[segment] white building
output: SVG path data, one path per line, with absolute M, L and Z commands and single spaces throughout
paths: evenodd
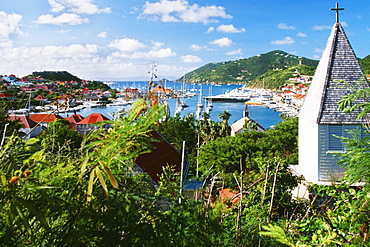
M 334 136 L 348 136 L 348 130 L 359 128 L 366 120 L 357 118 L 358 111 L 348 114 L 346 114 L 338 110 L 338 102 L 346 95 L 353 93 L 353 91 L 346 83 L 356 88 L 364 87 L 368 87 L 367 83 L 361 82 L 363 71 L 340 23 L 338 22 L 333 25 L 331 32 L 321 59 L 316 70 L 313 80 L 299 114 L 299 165 L 293 169 L 304 175 L 306 181 L 316 183 L 341 179 L 344 171 L 338 164 L 339 157 L 336 154 L 344 152 L 343 144 L 340 139 Z

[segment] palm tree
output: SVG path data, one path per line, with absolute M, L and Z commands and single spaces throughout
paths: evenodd
M 228 136 L 230 135 L 230 131 L 231 129 L 229 125 L 228 126 L 228 121 L 231 115 L 230 113 L 225 110 L 223 112 L 219 114 L 219 118 L 222 120 L 221 125 L 221 136 Z

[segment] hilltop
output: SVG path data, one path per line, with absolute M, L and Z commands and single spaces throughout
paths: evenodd
M 26 77 L 41 77 L 46 80 L 49 81 L 72 81 L 81 82 L 82 80 L 76 76 L 69 73 L 70 72 L 64 71 L 43 71 L 37 72 L 38 71 L 31 73 L 33 74 Z
M 200 83 L 241 83 L 245 84 L 251 82 L 256 78 L 271 70 L 282 70 L 296 66 L 301 64 L 310 67 L 316 67 L 319 61 L 293 55 L 279 50 L 273 51 L 248 58 L 225 62 L 215 63 L 210 63 L 192 71 L 177 79 L 177 81 L 185 81 L 191 83 L 199 82 Z

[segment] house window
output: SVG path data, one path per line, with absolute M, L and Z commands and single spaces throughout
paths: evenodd
M 343 136 L 343 126 L 341 125 L 329 125 L 328 128 L 328 147 L 330 151 L 343 151 L 343 145 L 342 140 L 337 136 Z
M 329 151 L 345 151 L 344 143 L 342 141 L 339 137 L 347 137 L 351 138 L 351 136 L 352 136 L 350 132 L 353 130 L 359 129 L 361 130 L 361 134 L 360 139 L 364 138 L 365 134 L 364 130 L 365 130 L 363 126 L 357 125 L 328 125 L 328 147 Z

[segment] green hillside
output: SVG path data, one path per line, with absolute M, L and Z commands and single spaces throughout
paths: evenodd
M 249 84 L 249 86 L 254 87 L 261 87 L 271 89 L 278 89 L 285 85 L 290 77 L 297 77 L 305 75 L 313 76 L 315 72 L 316 68 L 316 67 L 304 65 L 297 65 L 291 67 L 278 70 L 271 70 L 262 75 L 259 76 L 252 80 Z
M 217 63 L 210 63 L 188 73 L 177 80 L 180 81 L 185 81 L 191 83 L 197 82 L 204 83 L 242 83 L 244 84 L 249 83 L 259 76 L 271 70 L 279 70 L 289 68 L 293 66 L 299 65 L 300 61 L 304 65 L 316 67 L 318 63 L 318 61 L 292 55 L 280 50 L 276 50 L 268 53 L 255 56 L 249 58 L 232 61 Z
M 364 72 L 366 75 L 370 74 L 370 55 L 369 55 L 364 58 L 360 60 L 360 63 L 362 67 Z
M 76 76 L 73 75 L 66 71 L 43 71 L 41 72 L 33 72 L 31 76 L 32 77 L 41 77 L 46 80 L 53 81 L 74 81 L 81 82 L 81 79 Z

